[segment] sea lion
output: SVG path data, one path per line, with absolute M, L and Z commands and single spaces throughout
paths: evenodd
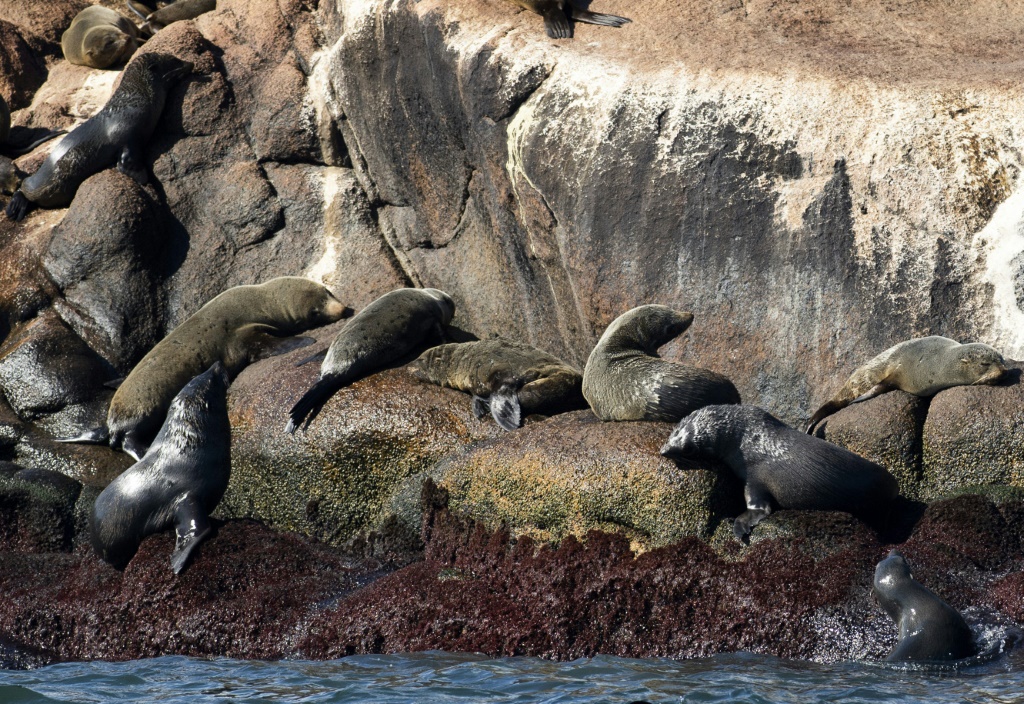
M 520 426 L 522 416 L 534 413 L 552 414 L 587 407 L 581 390 L 582 376 L 579 371 L 551 354 L 520 342 L 497 338 L 488 340 L 440 345 L 424 352 L 410 367 L 412 374 L 421 380 L 473 394 L 473 410 L 478 419 L 490 412 L 501 428 L 513 430 Z
M 864 401 L 889 391 L 899 389 L 920 397 L 929 397 L 947 388 L 963 385 L 996 384 L 1006 376 L 1008 369 L 1001 353 L 984 343 L 960 344 L 954 340 L 937 335 L 904 341 L 887 349 L 856 370 L 836 395 L 814 413 L 808 423 L 807 432 L 812 433 L 816 425 L 824 418 L 853 403 Z
M 325 286 L 301 277 L 278 277 L 262 284 L 238 286 L 219 294 L 177 327 L 151 350 L 132 370 L 118 388 L 110 403 L 105 427 L 97 428 L 63 442 L 108 443 L 138 459 L 142 457 L 150 440 L 159 428 L 175 395 L 187 381 L 217 361 L 222 362 L 232 380 L 247 365 L 260 358 L 292 349 L 303 342 L 281 338 L 339 320 L 347 309 Z
M 329 398 L 340 389 L 420 350 L 433 339 L 435 344 L 445 341 L 444 328 L 454 316 L 454 303 L 448 294 L 437 289 L 420 289 L 406 288 L 392 291 L 375 300 L 351 319 L 332 342 L 321 365 L 320 379 L 292 406 L 286 432 L 291 433 L 304 423 L 307 428 Z
M 135 24 L 114 10 L 98 5 L 91 5 L 76 15 L 68 29 L 61 35 L 61 45 L 64 56 L 70 63 L 99 69 L 103 69 L 128 60 L 138 48 L 141 42 Z
M 216 0 L 177 0 L 153 12 L 146 13 L 140 9 L 140 3 L 134 3 L 130 0 L 126 0 L 128 7 L 145 22 L 143 30 L 151 34 L 174 22 L 193 19 L 204 13 L 214 10 L 216 6 Z
M 898 644 L 886 659 L 890 662 L 909 661 L 938 662 L 958 660 L 974 656 L 977 651 L 972 631 L 958 611 L 933 592 L 914 579 L 905 558 L 894 549 L 876 567 L 873 584 L 873 592 L 883 609 L 899 628 Z
M 661 450 L 662 455 L 671 458 L 701 457 L 718 461 L 729 467 L 744 483 L 747 511 L 734 520 L 734 533 L 741 540 L 776 507 L 788 509 L 845 511 L 870 520 L 884 517 L 889 503 L 898 495 L 898 486 L 894 477 L 884 468 L 834 444 L 792 429 L 762 409 L 747 405 L 715 405 L 699 409 L 681 421 Z
M 732 383 L 725 377 L 709 370 L 662 360 L 657 355 L 657 349 L 683 333 L 693 321 L 693 314 L 660 305 L 644 305 L 627 311 L 610 324 L 590 354 L 584 370 L 582 387 L 583 393 L 597 417 L 604 421 L 620 421 L 643 420 L 676 422 L 698 408 L 711 404 L 740 403 L 740 395 Z
M 173 571 L 180 574 L 197 545 L 211 533 L 209 515 L 220 501 L 227 487 L 230 474 L 230 427 L 225 393 L 229 382 L 225 366 L 218 362 L 189 382 L 175 397 L 151 449 L 145 457 L 113 480 L 97 497 L 91 518 L 91 542 L 99 557 L 121 569 L 132 559 L 144 537 L 175 526 L 176 544 L 170 559 Z
M 567 18 L 567 14 L 572 17 L 575 21 L 612 27 L 619 27 L 632 21 L 623 17 L 607 14 L 594 13 L 579 7 L 571 0 L 510 0 L 516 5 L 541 15 L 544 19 L 545 31 L 550 38 L 572 38 L 573 32 Z
M 142 184 L 148 180 L 144 161 L 144 149 L 162 113 L 168 90 L 172 83 L 192 70 L 192 63 L 161 53 L 147 53 L 136 57 L 123 71 L 120 84 L 104 107 L 95 115 L 71 131 L 49 154 L 39 170 L 24 180 L 7 207 L 6 215 L 15 222 L 23 219 L 31 203 L 44 207 L 62 207 L 70 203 L 80 184 L 88 177 L 116 163 L 118 170 Z

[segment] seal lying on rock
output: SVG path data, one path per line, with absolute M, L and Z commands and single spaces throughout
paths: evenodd
M 142 457 L 150 440 L 159 428 L 173 398 L 187 381 L 217 361 L 223 362 L 231 379 L 256 359 L 292 349 L 304 342 L 281 338 L 339 320 L 347 309 L 325 286 L 301 277 L 278 277 L 262 284 L 233 287 L 215 297 L 158 343 L 133 369 L 114 394 L 108 412 L 106 425 L 64 442 L 108 443 L 115 448 L 121 448 L 137 459 Z
M 454 302 L 445 292 L 435 289 L 407 289 L 394 290 L 377 299 L 352 318 L 332 342 L 321 365 L 320 379 L 296 403 L 290 411 L 286 432 L 293 433 L 297 426 L 309 425 L 329 398 L 340 389 L 422 349 L 433 337 L 434 345 L 444 341 L 444 326 L 450 322 L 454 313 Z
M 693 315 L 661 305 L 645 305 L 627 311 L 611 323 L 589 356 L 583 375 L 582 393 L 599 419 L 606 421 L 624 421 L 643 420 L 676 422 L 700 407 L 713 404 L 740 403 L 740 395 L 732 383 L 725 377 L 712 371 L 662 360 L 657 355 L 657 349 L 683 333 L 693 321 Z
M 134 53 L 141 43 L 136 26 L 127 18 L 112 9 L 98 5 L 92 5 L 82 10 L 75 18 L 67 30 L 62 34 L 61 45 L 64 56 L 70 63 L 99 69 L 103 69 L 128 60 Z
M 928 397 L 950 387 L 965 385 L 995 384 L 1004 378 L 1008 369 L 1003 357 L 997 350 L 983 343 L 960 344 L 954 340 L 939 336 L 929 336 L 899 343 L 878 355 L 855 371 L 836 395 L 814 413 L 806 427 L 809 434 L 821 420 L 853 403 L 864 401 L 886 392 L 898 389 L 920 397 Z
M 899 627 L 898 645 L 886 659 L 890 662 L 908 661 L 935 662 L 958 660 L 974 656 L 977 650 L 972 632 L 960 613 L 934 593 L 913 578 L 908 564 L 900 553 L 894 550 L 876 566 L 873 585 L 873 592 L 883 609 Z
M 585 408 L 586 402 L 581 393 L 582 376 L 579 371 L 556 357 L 529 345 L 500 338 L 489 340 L 441 345 L 427 350 L 410 367 L 413 374 L 419 379 L 473 394 L 473 409 L 478 419 L 490 412 L 499 425 L 508 431 L 520 427 L 522 416 L 537 413 L 549 414 Z
M 44 207 L 63 207 L 70 203 L 79 186 L 86 178 L 116 163 L 118 170 L 144 185 L 148 181 L 143 160 L 145 146 L 161 115 L 169 88 L 174 82 L 192 70 L 192 64 L 168 54 L 151 53 L 138 56 L 125 68 L 119 85 L 105 106 L 95 115 L 71 131 L 50 153 L 38 171 L 24 180 L 5 210 L 9 219 L 21 221 L 32 203 Z
M 143 30 L 151 34 L 174 22 L 193 19 L 204 13 L 214 10 L 216 6 L 216 0 L 177 0 L 153 12 L 145 13 L 139 10 L 141 3 L 135 3 L 127 0 L 127 6 L 145 22 Z
M 884 517 L 889 504 L 898 494 L 897 481 L 886 469 L 834 444 L 792 429 L 762 409 L 746 405 L 715 405 L 695 411 L 677 426 L 660 453 L 669 458 L 705 458 L 723 462 L 745 483 L 746 512 L 734 520 L 734 533 L 741 540 L 776 507 L 788 509 L 845 511 L 863 518 L 875 519 Z
M 176 545 L 170 559 L 174 573 L 181 573 L 194 549 L 211 533 L 209 515 L 220 501 L 227 487 L 230 474 L 230 430 L 226 399 L 228 376 L 224 366 L 218 361 L 208 370 L 190 381 L 175 397 L 153 446 L 143 459 L 113 480 L 96 499 L 91 519 L 91 542 L 98 555 L 115 567 L 122 568 L 130 561 L 144 538 L 174 525 L 176 534 Z
M 607 14 L 594 13 L 576 6 L 572 0 L 510 0 L 516 5 L 541 15 L 544 19 L 545 29 L 548 36 L 552 38 L 572 38 L 572 29 L 568 21 L 567 14 L 572 17 L 575 21 L 612 27 L 619 27 L 632 21 L 623 17 Z

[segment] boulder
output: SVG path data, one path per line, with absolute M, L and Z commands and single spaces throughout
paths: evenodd
M 80 483 L 58 472 L 26 469 L 12 463 L 0 462 L 0 552 L 31 553 L 65 551 L 70 550 L 75 532 L 75 505 L 82 487 Z

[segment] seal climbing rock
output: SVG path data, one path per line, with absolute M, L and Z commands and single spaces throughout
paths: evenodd
M 162 531 L 173 525 L 176 533 L 176 545 L 171 557 L 171 566 L 175 573 L 181 573 L 194 549 L 212 532 L 209 517 L 227 489 L 230 473 L 230 431 L 226 399 L 228 376 L 224 365 L 219 362 L 188 383 L 175 398 L 151 450 L 141 460 L 111 482 L 96 499 L 92 515 L 90 534 L 93 548 L 106 561 L 119 568 L 126 566 L 146 536 Z
M 741 540 L 775 508 L 792 509 L 845 511 L 869 520 L 884 519 L 889 503 L 899 494 L 896 479 L 884 468 L 836 445 L 791 428 L 760 408 L 746 405 L 715 405 L 699 409 L 681 421 L 661 450 L 661 455 L 674 459 L 703 457 L 721 462 L 730 468 L 745 484 L 744 494 L 748 510 L 734 521 L 734 533 Z
M 413 375 L 422 380 L 473 394 L 474 412 L 479 419 L 489 412 L 504 429 L 511 430 L 520 426 L 522 416 L 534 413 L 551 414 L 587 408 L 581 391 L 582 375 L 578 370 L 552 355 L 524 343 L 497 338 L 489 340 L 440 345 L 424 352 L 410 367 Z
M 70 26 L 61 37 L 61 45 L 64 56 L 70 63 L 99 69 L 103 69 L 128 60 L 138 48 L 141 42 L 135 24 L 114 10 L 100 5 L 93 5 L 84 9 L 75 17 Z
M 88 177 L 116 163 L 118 170 L 144 185 L 148 179 L 143 159 L 145 147 L 161 115 L 169 88 L 177 80 L 192 70 L 192 64 L 168 54 L 150 53 L 136 57 L 124 70 L 120 84 L 105 106 L 94 116 L 70 132 L 50 153 L 40 168 L 23 182 L 6 208 L 7 217 L 18 222 L 24 218 L 31 204 L 49 208 L 65 206 L 70 203 L 80 184 Z
M 983 343 L 960 344 L 954 340 L 939 336 L 930 336 L 902 342 L 884 351 L 856 370 L 835 396 L 814 413 L 808 423 L 807 432 L 812 433 L 819 422 L 828 416 L 853 403 L 864 401 L 891 390 L 899 389 L 920 397 L 931 397 L 940 391 L 955 386 L 999 383 L 1005 376 L 1008 368 L 1001 354 L 993 348 Z
M 647 420 L 676 422 L 700 407 L 713 404 L 740 403 L 740 395 L 732 383 L 722 375 L 705 369 L 664 361 L 657 356 L 657 349 L 683 333 L 693 321 L 693 315 L 661 305 L 645 305 L 627 311 L 610 324 L 589 356 L 583 375 L 583 393 L 597 417 L 605 421 Z

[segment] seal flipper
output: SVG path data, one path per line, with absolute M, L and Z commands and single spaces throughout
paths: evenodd
M 816 426 L 824 419 L 842 409 L 848 405 L 837 401 L 831 400 L 819 408 L 811 417 L 806 428 L 806 434 L 813 434 Z
M 570 4 L 570 12 L 573 19 L 579 22 L 612 27 L 619 27 L 632 21 L 630 19 L 614 15 L 591 12 Z
M 491 413 L 489 400 L 478 395 L 474 395 L 472 401 L 472 411 L 477 420 L 479 420 Z
M 134 458 L 138 463 L 149 449 L 149 445 L 143 442 L 137 437 L 131 434 L 125 436 L 121 446 L 122 450 Z
M 185 567 L 192 553 L 199 544 L 212 533 L 212 528 L 207 513 L 200 503 L 186 493 L 174 504 L 174 519 L 176 538 L 175 548 L 171 556 L 171 565 L 175 574 L 180 574 Z
M 742 541 L 746 541 L 752 529 L 771 513 L 772 497 L 766 488 L 760 485 L 756 485 L 748 482 L 744 489 L 747 511 L 734 519 L 733 528 L 735 536 Z
M 140 185 L 145 186 L 148 182 L 148 177 L 144 163 L 139 156 L 139 151 L 135 145 L 131 144 L 126 144 L 122 151 L 117 166 L 118 171 L 134 180 Z
M 572 38 L 572 31 L 565 13 L 559 7 L 555 6 L 543 14 L 546 32 L 549 37 L 554 38 Z
M 316 341 L 312 337 L 298 336 L 288 336 L 284 337 L 273 334 L 274 328 L 264 324 L 249 324 L 239 328 L 236 334 L 241 345 L 248 350 L 249 363 L 290 352 L 312 344 Z
M 894 389 L 895 388 L 884 381 L 881 381 L 866 392 L 852 400 L 851 403 L 859 403 L 870 399 Z
M 517 393 L 519 385 L 504 384 L 492 394 L 489 400 L 490 412 L 499 426 L 509 431 L 515 430 L 521 427 L 521 409 Z
M 295 429 L 301 426 L 307 429 L 330 397 L 344 385 L 343 380 L 336 375 L 324 376 L 310 388 L 289 411 L 290 419 L 285 430 L 289 434 L 294 433 Z
M 325 357 L 329 348 L 326 348 L 295 363 L 295 367 L 300 367 L 312 362 L 320 360 L 321 362 Z
M 18 190 L 11 199 L 8 204 L 5 211 L 8 218 L 15 222 L 23 220 L 27 213 L 30 207 L 30 203 L 22 191 Z
M 98 444 L 104 445 L 109 443 L 109 431 L 106 425 L 88 430 L 78 436 L 71 438 L 60 438 L 56 439 L 57 442 L 64 443 Z

